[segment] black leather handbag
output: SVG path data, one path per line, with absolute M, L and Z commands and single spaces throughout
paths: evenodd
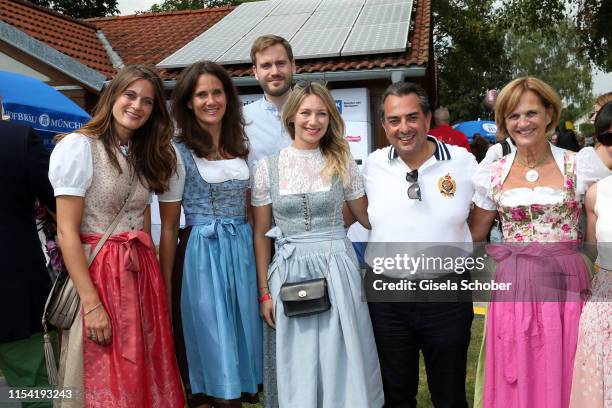
M 285 283 L 281 285 L 279 296 L 284 306 L 284 312 L 287 317 L 295 317 L 306 316 L 325 312 L 331 308 L 331 304 L 328 292 L 327 281 L 326 279 L 330 271 L 330 262 L 332 246 L 332 240 L 330 240 L 329 251 L 327 255 L 327 263 L 324 277 L 320 278 L 297 282 Z M 332 224 L 333 226 L 335 219 L 335 212 Z
M 331 305 L 328 292 L 326 278 L 319 278 L 305 281 L 290 283 L 284 283 L 280 289 L 280 297 L 284 306 L 284 312 L 287 317 L 291 317 L 304 316 L 321 313 L 330 309 Z

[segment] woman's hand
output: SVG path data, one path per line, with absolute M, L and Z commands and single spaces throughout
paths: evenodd
M 275 329 L 275 313 L 272 300 L 268 299 L 260 303 L 260 315 L 265 322 L 271 327 Z
M 96 343 L 96 344 L 105 346 L 111 344 L 112 330 L 110 319 L 103 305 L 99 302 L 99 306 L 95 306 L 91 309 L 85 309 L 84 323 L 85 325 L 87 337 Z

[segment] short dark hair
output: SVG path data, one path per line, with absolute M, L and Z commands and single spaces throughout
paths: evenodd
M 426 91 L 418 84 L 409 82 L 397 82 L 392 84 L 386 89 L 381 98 L 379 105 L 379 115 L 382 122 L 385 122 L 384 111 L 384 104 L 388 96 L 393 95 L 398 97 L 413 94 L 417 95 L 422 112 L 426 115 L 430 113 L 431 109 Z
M 608 131 L 612 126 L 612 102 L 608 102 L 601 108 L 596 117 L 595 122 L 595 134 L 598 138 L 602 134 Z
M 256 66 L 256 54 L 274 45 L 281 44 L 285 50 L 288 58 L 291 63 L 295 60 L 293 55 L 292 48 L 288 41 L 282 37 L 275 35 L 271 34 L 267 34 L 259 37 L 255 40 L 251 48 L 250 54 L 251 60 L 253 65 Z

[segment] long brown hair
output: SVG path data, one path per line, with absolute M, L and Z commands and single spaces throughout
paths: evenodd
M 298 111 L 300 106 L 306 97 L 310 95 L 316 95 L 322 100 L 328 111 L 329 115 L 329 123 L 325 134 L 319 142 L 319 146 L 323 155 L 326 160 L 326 164 L 322 170 L 322 174 L 330 177 L 337 176 L 345 183 L 348 179 L 348 168 L 349 162 L 352 158 L 349 145 L 345 138 L 345 124 L 329 91 L 322 85 L 316 82 L 310 82 L 302 86 L 296 85 L 290 94 L 283 110 L 282 119 L 284 125 L 293 140 L 295 139 L 295 131 L 294 118 Z
M 183 71 L 177 81 L 172 97 L 172 112 L 179 130 L 178 141 L 183 143 L 199 157 L 207 157 L 213 149 L 212 137 L 208 131 L 200 126 L 196 119 L 193 110 L 188 107 L 188 103 L 191 99 L 195 90 L 197 82 L 201 75 L 211 75 L 215 77 L 222 83 L 226 97 L 227 104 L 225 113 L 222 119 L 221 132 L 218 149 L 235 157 L 247 157 L 249 152 L 248 145 L 248 140 L 244 129 L 245 123 L 237 90 L 227 72 L 219 65 L 210 61 L 202 61 L 194 64 Z
M 166 106 L 162 82 L 156 69 L 145 65 L 131 65 L 122 69 L 110 82 L 102 93 L 93 113 L 93 118 L 77 132 L 101 140 L 113 166 L 121 173 L 122 171 L 116 156 L 119 140 L 115 127 L 115 122 L 112 111 L 116 100 L 135 80 L 144 79 L 152 84 L 154 91 L 154 105 L 150 116 L 143 126 L 135 130 L 130 140 L 129 160 L 141 182 L 154 192 L 161 193 L 169 189 L 169 180 L 176 168 L 176 156 L 171 143 L 173 132 L 172 122 Z M 56 140 L 60 140 L 67 135 L 60 135 Z

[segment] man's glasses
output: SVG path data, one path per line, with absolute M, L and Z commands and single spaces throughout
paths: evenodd
M 406 181 L 412 184 L 408 187 L 407 194 L 410 199 L 417 199 L 421 202 L 421 191 L 420 187 L 418 183 L 418 170 L 414 170 L 407 173 L 406 176 Z
M 603 145 L 607 147 L 612 146 L 612 132 L 608 131 L 597 136 L 597 140 Z

